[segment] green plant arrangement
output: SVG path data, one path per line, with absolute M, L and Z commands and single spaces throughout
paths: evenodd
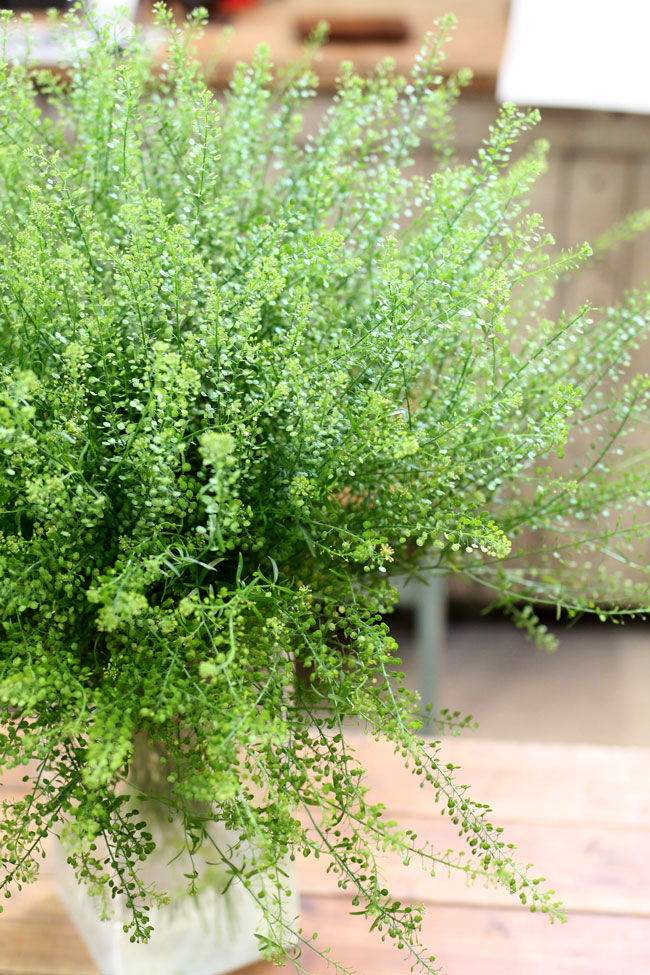
M 391 579 L 428 571 L 460 573 L 482 583 L 543 648 L 553 646 L 533 607 L 550 605 L 571 618 L 586 612 L 618 620 L 647 609 L 647 567 L 636 556 L 647 531 L 648 473 L 639 462 L 614 463 L 624 434 L 648 416 L 648 380 L 626 376 L 632 351 L 648 331 L 648 295 L 632 293 L 600 315 L 582 307 L 551 321 L 543 313 L 556 281 L 588 257 L 589 248 L 558 254 L 526 198 L 543 167 L 545 146 L 537 144 L 512 165 L 510 149 L 538 118 L 505 105 L 471 164 L 455 162 L 450 112 L 466 77 L 440 79 L 442 49 L 451 19 L 427 40 L 405 80 L 384 62 L 368 80 L 342 65 L 337 93 L 314 134 L 303 136 L 301 111 L 317 90 L 309 58 L 276 80 L 266 49 L 237 70 L 224 100 L 214 100 L 189 52 L 190 38 L 160 6 L 157 17 L 169 36 L 166 62 L 156 69 L 141 37 L 116 45 L 109 26 L 71 58 L 64 77 L 0 61 L 0 320 L 1 326 L 0 767 L 30 766 L 27 794 L 4 806 L 0 828 L 3 886 L 8 893 L 35 878 L 47 834 L 64 832 L 78 877 L 106 904 L 125 896 L 132 939 L 148 940 L 151 908 L 167 892 L 148 889 L 139 871 L 155 845 L 146 821 L 152 798 L 183 823 L 189 892 L 199 881 L 194 857 L 204 847 L 255 893 L 270 923 L 260 942 L 271 959 L 290 955 L 301 972 L 303 947 L 321 950 L 281 909 L 287 858 L 322 856 L 374 930 L 408 952 L 415 971 L 434 972 L 435 960 L 420 944 L 418 908 L 396 902 L 382 881 L 377 853 L 393 849 L 433 874 L 459 870 L 503 885 L 532 909 L 562 919 L 562 906 L 516 861 L 516 854 L 444 760 L 444 746 L 424 737 L 418 696 L 405 690 L 385 618 L 398 600 Z M 344 731 L 352 723 L 391 743 L 460 830 L 459 853 L 435 850 L 384 818 L 382 806 L 370 800 Z M 125 789 L 136 741 L 148 742 L 165 786 L 134 802 Z M 427 179 L 409 175 L 410 156 L 422 141 L 435 149 L 434 170 Z M 238 839 L 216 851 L 209 827 L 220 822 Z M 555 462 L 569 439 L 580 461 Z M 448 712 L 437 719 L 442 732 L 460 723 Z

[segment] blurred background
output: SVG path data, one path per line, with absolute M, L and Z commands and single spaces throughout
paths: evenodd
M 275 63 L 281 65 L 299 55 L 301 40 L 320 19 L 331 22 L 331 37 L 318 64 L 322 93 L 310 110 L 316 118 L 330 97 L 339 62 L 349 58 L 362 73 L 390 54 L 400 70 L 407 71 L 421 39 L 436 18 L 451 9 L 459 19 L 455 38 L 448 48 L 447 73 L 469 65 L 475 74 L 455 113 L 460 161 L 471 159 L 495 116 L 498 99 L 542 106 L 543 118 L 533 137 L 549 139 L 551 147 L 548 170 L 530 198 L 560 246 L 592 241 L 631 211 L 650 207 L 650 64 L 641 47 L 650 32 L 650 5 L 639 0 L 618 0 L 614 19 L 610 2 L 592 0 L 414 0 L 207 0 L 211 22 L 197 49 L 216 89 L 225 84 L 236 61 L 248 58 L 261 40 L 270 45 Z M 650 632 L 645 624 L 614 626 L 583 621 L 572 629 L 556 628 L 562 644 L 557 654 L 545 655 L 496 614 L 482 615 L 485 601 L 480 593 L 455 581 L 452 587 L 408 599 L 391 624 L 402 654 L 408 683 L 436 702 L 477 718 L 479 736 L 530 741 L 650 745 Z M 650 277 L 650 234 L 645 232 L 617 248 L 560 289 L 553 310 L 576 307 L 587 297 L 598 307 Z M 147 25 L 152 19 L 152 0 L 128 0 L 133 19 Z M 51 0 L 16 0 L 7 6 L 36 9 L 54 5 Z M 424 151 L 415 159 L 418 172 L 431 170 L 432 160 Z M 176 0 L 172 5 L 179 19 L 197 2 Z M 43 20 L 43 61 L 51 56 Z M 226 44 L 222 43 L 225 22 L 236 28 Z M 637 366 L 650 371 L 650 349 Z M 114 5 L 112 0 L 100 0 L 100 16 Z

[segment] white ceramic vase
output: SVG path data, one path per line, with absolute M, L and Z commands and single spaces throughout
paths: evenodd
M 118 899 L 111 901 L 112 915 L 108 921 L 100 918 L 98 898 L 90 896 L 85 886 L 78 883 L 62 842 L 54 839 L 50 853 L 54 878 L 61 899 L 102 975 L 223 975 L 261 959 L 257 934 L 270 934 L 268 924 L 254 896 L 236 879 L 223 894 L 225 869 L 216 864 L 217 855 L 211 844 L 192 857 L 199 874 L 197 895 L 187 895 L 187 874 L 190 868 L 187 856 L 176 856 L 183 848 L 183 836 L 179 827 L 147 817 L 157 848 L 142 866 L 142 877 L 170 895 L 170 903 L 151 911 L 154 932 L 147 943 L 132 943 L 122 928 L 129 911 Z M 299 903 L 292 866 L 283 866 L 289 877 L 282 898 L 282 916 L 290 925 L 299 915 Z M 217 846 L 226 849 L 231 838 L 224 827 L 211 827 L 211 834 Z M 138 786 L 138 769 L 131 778 Z M 285 944 L 292 940 L 284 937 Z

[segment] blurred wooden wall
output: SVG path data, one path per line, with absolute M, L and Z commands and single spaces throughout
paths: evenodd
M 543 215 L 546 228 L 562 248 L 578 245 L 586 240 L 592 243 L 603 233 L 631 212 L 650 207 L 650 116 L 579 110 L 548 109 L 542 111 L 542 120 L 528 139 L 545 138 L 550 144 L 547 171 L 530 194 L 531 206 Z M 589 265 L 573 280 L 561 285 L 549 311 L 557 315 L 562 309 L 573 310 L 588 299 L 595 308 L 602 308 L 616 301 L 626 289 L 639 287 L 650 280 L 650 230 L 607 253 L 604 259 Z M 469 94 L 459 104 L 457 112 L 457 133 L 460 157 L 464 160 L 472 158 L 495 116 L 497 106 L 491 97 Z M 485 602 L 488 593 L 454 578 L 450 588 L 451 598 L 471 604 Z M 634 360 L 634 372 L 650 372 L 650 346 L 650 342 Z M 645 447 L 646 429 L 637 432 L 629 441 L 630 446 Z M 566 463 L 580 451 L 577 445 L 568 445 Z M 649 540 L 640 546 L 650 559 Z
M 540 180 L 531 196 L 531 205 L 543 215 L 546 226 L 561 247 L 567 247 L 587 240 L 592 242 L 609 227 L 634 210 L 650 207 L 650 116 L 580 110 L 542 109 L 542 119 L 530 138 L 545 138 L 550 144 L 548 171 Z M 588 296 L 594 306 L 606 305 L 624 290 L 650 280 L 650 233 L 646 232 L 634 241 L 609 254 L 607 259 L 582 272 L 579 280 L 565 288 L 560 296 L 563 305 L 573 307 Z M 457 112 L 457 133 L 461 158 L 470 158 L 494 119 L 497 107 L 492 98 L 468 95 L 461 99 Z

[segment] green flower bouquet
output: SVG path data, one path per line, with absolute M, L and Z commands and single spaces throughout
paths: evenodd
M 142 36 L 118 44 L 109 25 L 91 46 L 76 43 L 69 18 L 69 63 L 62 75 L 0 60 L 0 433 L 2 444 L 0 535 L 0 768 L 30 767 L 27 794 L 5 805 L 0 826 L 1 885 L 10 892 L 35 878 L 47 835 L 65 834 L 70 864 L 104 907 L 123 898 L 129 938 L 145 942 L 151 933 L 150 911 L 168 892 L 148 886 L 141 871 L 154 849 L 153 807 L 180 823 L 188 892 L 201 883 L 198 854 L 220 860 L 224 887 L 235 881 L 250 889 L 269 925 L 258 937 L 266 957 L 299 959 L 309 940 L 284 908 L 287 863 L 299 856 L 323 856 L 371 927 L 409 953 L 416 970 L 434 972 L 432 957 L 420 944 L 418 907 L 396 902 L 383 882 L 377 852 L 394 850 L 428 870 L 455 869 L 504 885 L 532 908 L 561 919 L 562 907 L 516 863 L 514 852 L 445 762 L 443 747 L 421 735 L 424 719 L 418 696 L 405 690 L 386 621 L 398 598 L 391 579 L 422 573 L 460 573 L 493 589 L 497 601 L 544 648 L 553 645 L 533 607 L 619 619 L 647 609 L 648 569 L 636 552 L 647 531 L 648 474 L 643 465 L 613 463 L 625 434 L 648 417 L 648 379 L 627 375 L 632 352 L 648 329 L 648 295 L 634 293 L 598 315 L 583 307 L 552 321 L 543 315 L 556 281 L 589 257 L 589 248 L 560 254 L 527 204 L 528 189 L 543 170 L 545 146 L 537 143 L 512 165 L 511 148 L 538 116 L 504 105 L 471 164 L 454 161 L 451 110 L 467 75 L 442 80 L 440 65 L 450 19 L 425 41 L 409 77 L 398 77 L 387 61 L 365 80 L 343 64 L 336 94 L 314 134 L 302 134 L 302 111 L 317 92 L 309 57 L 276 80 L 266 48 L 237 70 L 224 100 L 213 98 L 189 52 L 189 35 L 160 7 L 157 18 L 168 33 L 167 60 L 156 68 Z M 462 834 L 458 854 L 434 849 L 385 820 L 344 737 L 350 724 L 392 743 Z M 126 787 L 137 741 L 156 764 L 149 791 Z M 424 141 L 434 150 L 431 176 L 410 176 L 412 153 Z M 439 730 L 457 730 L 458 720 L 443 711 Z M 219 823 L 231 838 L 220 846 L 210 827 Z M 554 460 L 575 439 L 563 468 Z

